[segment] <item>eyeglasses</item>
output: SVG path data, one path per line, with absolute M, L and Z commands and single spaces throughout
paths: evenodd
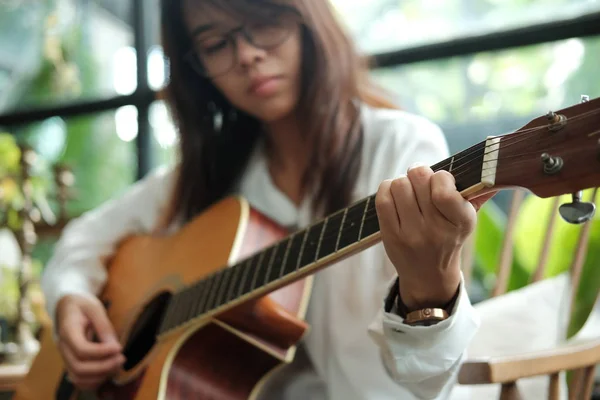
M 289 11 L 279 12 L 276 17 L 268 21 L 252 22 L 227 32 L 204 37 L 195 43 L 193 47 L 184 57 L 194 70 L 202 76 L 213 78 L 223 75 L 230 71 L 238 61 L 238 53 L 236 37 L 241 34 L 246 41 L 255 47 L 265 50 L 274 49 L 286 41 L 300 22 L 300 17 L 297 12 Z

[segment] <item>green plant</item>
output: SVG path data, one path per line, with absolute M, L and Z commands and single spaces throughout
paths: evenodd
M 0 133 L 0 226 L 5 226 L 14 231 L 18 230 L 22 223 L 20 215 L 25 205 L 25 197 L 21 186 L 22 172 L 21 159 L 23 154 L 14 136 L 7 133 Z M 29 178 L 34 209 L 33 214 L 29 216 L 35 220 L 45 217 L 52 219 L 47 199 L 48 193 L 51 188 L 51 172 L 47 162 L 36 156 L 32 163 L 31 174 Z
M 517 217 L 514 235 L 514 254 L 508 290 L 515 290 L 526 286 L 530 281 L 535 270 L 542 247 L 550 216 L 556 218 L 553 235 L 550 244 L 550 251 L 543 277 L 548 279 L 570 270 L 582 226 L 567 224 L 557 213 L 551 214 L 555 199 L 544 199 L 529 194 L 524 200 Z M 489 295 L 495 282 L 502 243 L 506 227 L 506 216 L 494 202 L 489 202 L 480 210 L 478 224 L 475 234 L 475 266 L 474 275 L 481 283 Z M 600 291 L 600 270 L 597 266 L 600 262 L 600 215 L 597 214 L 591 222 L 589 242 L 580 282 L 575 294 L 573 312 L 570 318 L 567 336 L 572 337 L 581 329 L 587 320 Z M 584 192 L 583 201 L 590 201 L 594 190 L 588 190 Z M 570 195 L 559 196 L 559 204 L 571 201 Z
M 506 227 L 507 218 L 506 215 L 495 202 L 491 201 L 484 205 L 478 214 L 478 223 L 474 234 L 475 246 L 474 262 L 475 260 L 474 276 L 479 282 L 488 296 L 490 296 L 496 282 L 499 263 Z M 520 262 L 519 258 L 513 257 L 507 291 L 514 290 L 524 286 L 529 282 L 530 275 Z
M 0 226 L 5 227 L 16 237 L 18 238 L 26 216 L 35 221 L 40 219 L 42 215 L 53 216 L 49 209 L 49 205 L 47 201 L 48 191 L 51 186 L 48 177 L 47 165 L 40 158 L 34 158 L 32 152 L 25 152 L 20 148 L 12 135 L 5 133 L 0 135 Z M 0 316 L 11 322 L 15 321 L 18 317 L 21 265 L 0 265 Z M 31 192 L 31 205 L 28 207 L 26 194 L 23 189 L 23 157 L 29 158 L 32 167 L 30 172 L 35 173 L 29 177 Z M 30 299 L 39 293 L 39 289 L 35 283 L 41 272 L 41 265 L 39 261 L 33 260 L 29 266 L 34 285 L 29 286 L 26 297 Z
M 553 204 L 553 199 L 542 199 L 535 196 L 528 196 L 523 205 L 517 221 L 515 236 L 515 257 L 529 274 L 533 273 L 536 266 L 536 259 L 542 247 L 544 235 Z M 575 335 L 581 328 L 587 319 L 598 296 L 600 289 L 600 272 L 597 267 L 600 260 L 600 217 L 597 213 L 591 222 L 589 241 L 580 281 L 576 290 L 573 309 L 567 333 L 568 337 Z M 567 271 L 571 267 L 582 227 L 578 225 L 569 224 L 556 215 L 554 231 L 550 244 L 550 251 L 545 271 L 545 278 L 552 277 Z M 583 197 L 584 201 L 592 201 L 593 190 L 585 190 Z M 559 198 L 559 205 L 571 201 L 570 195 L 566 195 Z

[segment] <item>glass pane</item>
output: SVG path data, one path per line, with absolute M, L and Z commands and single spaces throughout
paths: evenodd
M 153 167 L 165 165 L 171 165 L 176 162 L 177 150 L 178 146 L 177 133 L 169 113 L 163 101 L 157 101 L 150 106 L 149 116 L 151 132 L 152 159 Z
M 600 51 L 600 36 L 583 40 L 575 39 L 499 52 L 478 54 L 470 56 L 427 62 L 373 71 L 373 75 L 380 84 L 395 95 L 397 102 L 403 109 L 429 118 L 441 126 L 447 138 L 451 153 L 455 153 L 465 149 L 491 135 L 498 135 L 518 129 L 533 119 L 548 112 L 579 103 L 581 94 L 586 94 L 593 98 L 600 97 L 600 82 L 597 78 L 598 55 Z M 510 192 L 502 192 L 493 199 L 505 211 L 509 210 Z
M 135 52 L 133 48 L 133 35 L 129 17 L 130 2 L 107 0 L 47 0 L 43 1 L 12 1 L 0 2 L 0 61 L 0 70 L 10 74 L 10 80 L 3 79 L 0 72 L 0 112 L 16 109 L 53 105 L 79 100 L 91 100 L 110 97 L 119 94 L 130 94 L 136 89 L 135 68 Z
M 124 107 L 118 110 L 92 115 L 65 119 L 56 117 L 18 129 L 4 129 L 0 126 L 0 131 L 14 133 L 19 142 L 30 144 L 44 162 L 40 165 L 46 165 L 42 171 L 46 173 L 48 166 L 59 162 L 67 164 L 74 173 L 75 181 L 73 188 L 75 197 L 67 203 L 67 212 L 69 216 L 76 216 L 101 204 L 124 190 L 134 181 L 137 163 L 136 149 L 133 140 L 137 135 L 137 127 L 136 112 L 132 113 L 131 109 Z M 54 208 L 56 204 L 52 200 L 49 207 Z
M 482 34 L 494 31 L 563 19 L 569 19 L 588 12 L 600 10 L 600 1 L 596 0 L 417 0 L 373 0 L 369 1 L 357 0 L 332 0 L 342 19 L 358 42 L 359 47 L 368 52 L 378 52 L 394 50 L 400 48 L 448 40 L 456 37 Z
M 583 40 L 575 39 L 499 52 L 477 54 L 472 56 L 425 62 L 373 71 L 373 75 L 380 84 L 395 94 L 401 107 L 409 111 L 428 117 L 443 127 L 453 152 L 482 140 L 487 136 L 501 134 L 521 127 L 532 119 L 544 114 L 549 110 L 562 108 L 579 103 L 581 94 L 586 94 L 593 98 L 600 96 L 600 82 L 597 78 L 598 58 L 600 51 L 600 36 Z

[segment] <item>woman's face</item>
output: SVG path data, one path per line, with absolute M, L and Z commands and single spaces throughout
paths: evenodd
M 266 21 L 245 21 L 206 4 L 199 6 L 197 1 L 185 0 L 183 12 L 186 27 L 191 37 L 198 67 L 235 107 L 267 123 L 283 119 L 291 114 L 296 107 L 299 95 L 301 62 L 301 42 L 300 27 L 294 14 L 277 16 Z

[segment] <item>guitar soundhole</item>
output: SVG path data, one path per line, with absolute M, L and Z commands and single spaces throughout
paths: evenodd
M 144 309 L 135 323 L 129 336 L 124 351 L 126 361 L 123 367 L 124 371 L 129 371 L 139 364 L 150 351 L 156 342 L 156 337 L 168 302 L 171 297 L 171 293 L 164 292 L 154 298 Z

